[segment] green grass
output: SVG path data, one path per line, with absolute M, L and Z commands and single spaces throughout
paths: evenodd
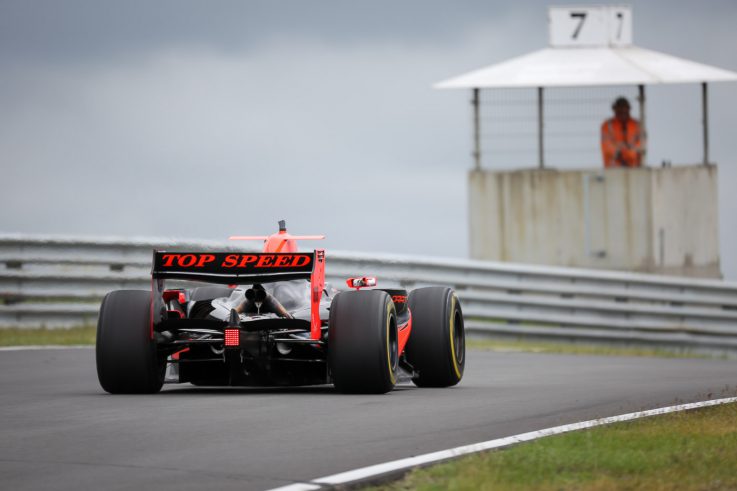
M 708 358 L 711 356 L 684 352 L 677 352 L 652 348 L 616 347 L 572 344 L 519 341 L 478 339 L 467 339 L 467 345 L 469 349 L 483 350 L 535 352 L 589 355 L 661 357 L 670 358 Z M 44 328 L 34 329 L 9 328 L 5 329 L 0 328 L 0 346 L 47 345 L 91 345 L 95 343 L 96 329 L 94 325 L 69 328 L 49 329 Z
M 376 491 L 505 490 L 523 491 L 532 490 L 550 491 L 565 490 L 714 490 L 737 489 L 737 403 L 653 417 L 545 438 L 505 450 L 476 454 L 451 462 L 411 472 L 400 481 L 371 489 Z
M 572 343 L 541 342 L 518 340 L 474 339 L 466 339 L 468 349 L 503 351 L 517 351 L 543 353 L 552 353 L 586 355 L 613 356 L 629 356 L 675 358 L 725 358 L 720 355 L 711 355 L 686 351 L 678 351 L 659 348 L 595 345 Z
M 50 329 L 44 328 L 30 328 L 26 329 L 16 328 L 0 328 L 0 346 L 55 345 L 94 345 L 96 336 L 96 326 L 86 326 L 67 328 Z

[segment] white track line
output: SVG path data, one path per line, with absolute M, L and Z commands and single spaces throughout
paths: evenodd
M 582 422 L 559 426 L 454 448 L 370 466 L 319 478 L 303 483 L 297 483 L 272 489 L 268 491 L 311 491 L 320 489 L 324 486 L 330 486 L 343 485 L 378 477 L 382 475 L 459 457 L 468 454 L 506 447 L 549 436 L 620 422 L 624 422 L 646 417 L 730 403 L 737 402 L 737 397 L 728 398 L 677 405 Z
M 90 349 L 94 348 L 94 345 L 29 345 L 27 346 L 16 346 L 0 347 L 0 351 L 15 351 L 38 350 L 45 350 L 68 349 Z

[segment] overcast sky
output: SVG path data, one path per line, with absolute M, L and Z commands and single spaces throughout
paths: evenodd
M 128 0 L 119 2 L 0 0 L 0 232 L 205 238 L 272 232 L 278 219 L 286 218 L 291 232 L 328 234 L 327 248 L 465 257 L 468 246 L 466 180 L 471 164 L 468 92 L 432 90 L 432 83 L 547 46 L 547 2 L 451 1 L 172 1 Z M 737 2 L 727 0 L 710 2 L 634 2 L 634 37 L 637 45 L 737 71 Z M 737 84 L 714 84 L 711 90 L 711 157 L 720 164 L 720 211 L 722 266 L 727 277 L 737 280 L 737 131 Z M 696 85 L 649 90 L 650 161 L 697 162 L 700 158 L 699 89 Z

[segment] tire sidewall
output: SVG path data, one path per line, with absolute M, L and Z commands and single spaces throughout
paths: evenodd
M 396 308 L 387 293 L 377 290 L 341 292 L 337 294 L 331 304 L 328 334 L 328 363 L 333 382 L 338 390 L 344 392 L 371 393 L 384 393 L 390 391 L 396 383 L 398 372 L 398 334 L 396 320 Z
M 96 345 L 96 361 L 99 382 L 105 391 L 112 393 L 154 393 L 160 390 L 164 382 L 165 362 L 157 354 L 156 343 L 151 337 L 150 325 L 151 319 L 151 292 L 139 290 L 121 290 L 108 293 L 102 301 L 98 322 Z
M 465 367 L 465 333 L 461 305 L 457 295 L 450 287 L 427 287 L 410 292 L 408 301 L 412 316 L 412 331 L 405 351 L 408 361 L 418 372 L 413 379 L 416 385 L 426 387 L 443 387 L 455 385 L 461 380 Z

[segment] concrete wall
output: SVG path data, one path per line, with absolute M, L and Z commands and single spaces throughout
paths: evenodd
M 718 239 L 717 186 L 717 170 L 715 166 L 685 166 L 684 167 L 569 171 L 547 170 L 525 170 L 504 172 L 472 171 L 468 177 L 471 258 L 538 264 L 651 272 L 693 276 L 720 277 Z

